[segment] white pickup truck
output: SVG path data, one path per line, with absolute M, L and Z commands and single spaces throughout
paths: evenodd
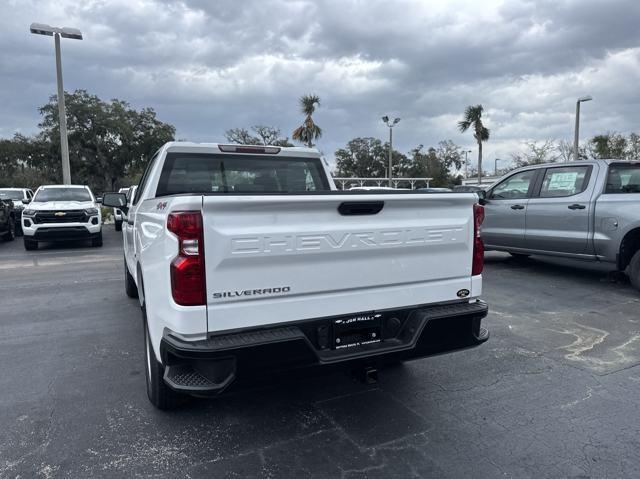
M 102 204 L 121 209 L 127 215 L 123 227 L 126 294 L 139 297 L 144 319 L 147 389 L 150 401 L 162 410 L 174 406 L 181 393 L 203 396 L 215 395 L 253 375 L 306 367 L 339 365 L 354 368 L 375 368 L 385 363 L 419 358 L 479 345 L 488 339 L 488 331 L 480 326 L 488 308 L 479 298 L 482 286 L 483 247 L 479 232 L 484 212 L 473 193 L 430 195 L 413 191 L 353 192 L 336 191 L 328 166 L 315 149 L 170 142 L 153 156 L 130 205 L 122 193 L 105 193 Z

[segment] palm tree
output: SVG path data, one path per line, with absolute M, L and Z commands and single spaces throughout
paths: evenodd
M 481 184 L 482 168 L 482 142 L 487 141 L 490 135 L 489 129 L 484 126 L 482 122 L 483 105 L 479 104 L 474 106 L 468 106 L 465 111 L 463 120 L 457 123 L 459 130 L 463 133 L 470 129 L 473 131 L 473 135 L 478 144 L 478 184 Z
M 312 115 L 320 104 L 320 98 L 316 95 L 312 94 L 310 95 L 303 95 L 299 100 L 302 112 L 306 117 L 302 125 L 295 129 L 292 134 L 292 139 L 304 144 L 311 148 L 314 146 L 313 141 L 321 137 L 322 133 L 322 129 L 313 122 Z

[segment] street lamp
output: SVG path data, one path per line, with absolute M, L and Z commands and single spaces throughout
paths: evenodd
M 400 118 L 396 118 L 392 121 L 390 121 L 389 117 L 385 115 L 382 117 L 382 121 L 389 127 L 389 148 L 388 175 L 389 187 L 392 187 L 392 179 L 393 175 L 392 170 L 392 129 L 400 120 Z
M 494 163 L 494 176 L 496 177 L 498 176 L 498 172 L 497 165 L 498 161 L 501 161 L 501 159 L 497 158 L 495 158 Z
M 71 184 L 68 144 L 66 122 L 66 114 L 61 60 L 60 37 L 73 39 L 82 40 L 82 34 L 79 29 L 66 27 L 60 28 L 38 23 L 32 23 L 30 26 L 30 33 L 50 36 L 54 36 L 56 62 L 57 80 L 58 100 L 59 120 L 61 144 L 62 167 L 63 177 L 63 184 Z
M 468 160 L 467 155 L 473 151 L 471 150 L 466 150 L 464 151 L 465 155 L 465 179 L 469 178 L 468 177 Z
M 579 159 L 579 149 L 578 145 L 579 139 L 579 133 L 580 111 L 580 103 L 593 100 L 591 96 L 585 96 L 580 98 L 576 102 L 576 112 L 575 121 L 574 144 L 574 161 Z

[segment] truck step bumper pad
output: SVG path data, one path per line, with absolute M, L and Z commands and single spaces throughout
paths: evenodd
M 233 380 L 235 376 L 235 368 L 225 367 L 224 360 L 219 364 L 211 363 L 207 369 L 211 370 L 213 366 L 219 366 L 218 375 L 214 374 L 207 374 L 207 376 L 195 369 L 193 364 L 181 364 L 165 367 L 164 380 L 173 390 L 195 393 L 201 392 L 206 394 L 213 393 L 224 390 Z M 219 378 L 216 383 L 216 377 Z M 220 372 L 223 373 L 221 378 Z

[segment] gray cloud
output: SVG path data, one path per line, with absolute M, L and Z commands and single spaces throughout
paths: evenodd
M 636 87 L 640 78 L 640 4 L 634 0 L 473 2 L 469 1 L 293 1 L 121 0 L 79 2 L 46 0 L 29 2 L 10 1 L 0 16 L 0 59 L 1 83 L 0 136 L 10 136 L 14 131 L 34 132 L 39 118 L 36 109 L 56 90 L 52 40 L 27 33 L 30 21 L 81 27 L 85 41 L 62 41 L 66 90 L 84 88 L 102 97 L 125 99 L 137 107 L 154 106 L 161 119 L 177 125 L 179 139 L 219 141 L 227 128 L 263 123 L 276 125 L 289 133 L 301 120 L 296 99 L 305 92 L 318 92 L 323 102 L 316 119 L 326 132 L 318 146 L 329 155 L 355 135 L 386 137 L 387 132 L 378 118 L 387 113 L 403 117 L 394 137 L 399 148 L 407 150 L 419 143 L 429 145 L 448 138 L 472 148 L 472 137 L 457 133 L 456 122 L 467 104 L 483 103 L 493 136 L 486 148 L 487 157 L 507 157 L 527 140 L 569 139 L 572 135 L 574 98 L 590 92 L 596 100 L 584 106 L 583 137 L 609 130 L 628 132 L 638 129 L 636 118 L 640 100 Z

